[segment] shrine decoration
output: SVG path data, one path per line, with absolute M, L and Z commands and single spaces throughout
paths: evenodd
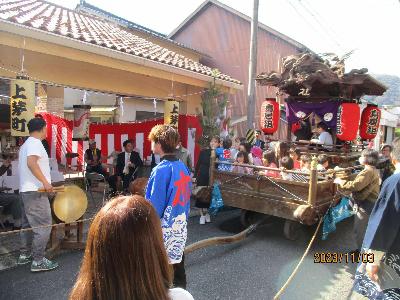
M 268 98 L 262 103 L 261 110 L 261 129 L 265 134 L 269 134 L 270 135 L 274 133 L 278 130 L 279 121 L 280 117 L 280 107 L 278 102 L 273 98 Z
M 336 134 L 337 138 L 343 141 L 352 141 L 356 139 L 357 135 L 360 118 L 360 106 L 356 103 L 343 103 L 339 106 L 337 115 Z
M 179 118 L 179 102 L 172 98 L 169 98 L 168 100 L 164 102 L 164 124 L 169 125 L 177 129 L 178 128 Z
M 378 105 L 368 104 L 366 108 L 363 111 L 361 115 L 360 127 L 359 132 L 360 137 L 365 140 L 369 140 L 374 139 L 377 134 L 379 128 L 381 115 L 381 110 L 376 106 Z
M 294 133 L 298 131 L 300 128 L 301 130 L 301 126 L 300 122 L 296 122 L 292 124 L 291 127 L 291 132 Z
M 74 112 L 73 131 L 73 139 L 74 141 L 78 141 L 83 140 L 81 141 L 89 140 L 89 134 L 90 116 L 90 112 L 91 106 L 89 105 L 73 105 Z
M 28 122 L 35 117 L 35 82 L 30 80 L 24 76 L 17 76 L 17 79 L 11 80 L 10 87 L 10 106 L 11 136 L 28 136 L 29 132 L 27 126 Z

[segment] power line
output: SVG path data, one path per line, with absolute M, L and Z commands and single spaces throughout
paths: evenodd
M 312 5 L 307 1 L 309 0 L 299 0 L 299 2 L 305 9 L 309 11 L 309 12 L 321 26 L 325 28 L 326 31 L 330 31 L 331 35 L 332 34 L 331 38 L 333 38 L 340 48 L 342 46 L 337 39 L 339 36 L 329 23 L 326 21 L 319 22 L 325 18 L 321 16 L 318 11 L 313 9 Z
M 308 18 L 305 17 L 290 0 L 286 0 L 287 2 L 299 16 L 311 29 L 329 42 L 332 43 L 331 39 L 329 39 L 325 33 L 321 31 L 317 30 L 317 27 L 313 25 L 313 24 L 309 22 Z

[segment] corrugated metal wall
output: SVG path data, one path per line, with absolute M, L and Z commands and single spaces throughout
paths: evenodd
M 248 72 L 250 33 L 250 23 L 236 15 L 218 6 L 211 4 L 205 9 L 189 24 L 173 37 L 174 40 L 181 42 L 202 52 L 208 54 L 212 58 L 206 58 L 201 61 L 210 67 L 217 68 L 221 71 L 241 81 L 244 85 L 244 89 L 230 96 L 233 117 L 239 117 L 247 114 L 246 102 L 247 96 Z M 281 58 L 299 52 L 294 46 L 262 29 L 259 29 L 258 36 L 258 53 L 257 74 L 274 70 L 279 71 Z M 260 112 L 261 102 L 267 97 L 275 97 L 276 89 L 269 87 L 256 87 L 256 124 L 258 125 L 260 118 Z M 242 135 L 247 128 L 245 122 L 240 124 L 238 131 Z M 279 131 L 286 132 L 284 129 Z

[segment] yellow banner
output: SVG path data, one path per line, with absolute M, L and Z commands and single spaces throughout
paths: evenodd
M 28 122 L 34 117 L 35 109 L 35 82 L 28 80 L 19 79 L 11 81 L 10 92 L 10 96 L 11 126 L 11 136 L 28 136 L 29 132 L 27 126 Z
M 179 102 L 173 99 L 168 99 L 164 104 L 164 124 L 170 125 L 173 127 L 178 128 L 179 116 Z

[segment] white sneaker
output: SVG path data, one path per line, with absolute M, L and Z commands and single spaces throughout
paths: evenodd
M 204 225 L 206 222 L 206 217 L 204 216 L 200 216 L 200 223 L 199 221 L 200 225 Z
M 210 215 L 208 213 L 205 215 L 205 219 L 206 223 L 210 223 L 211 221 Z

